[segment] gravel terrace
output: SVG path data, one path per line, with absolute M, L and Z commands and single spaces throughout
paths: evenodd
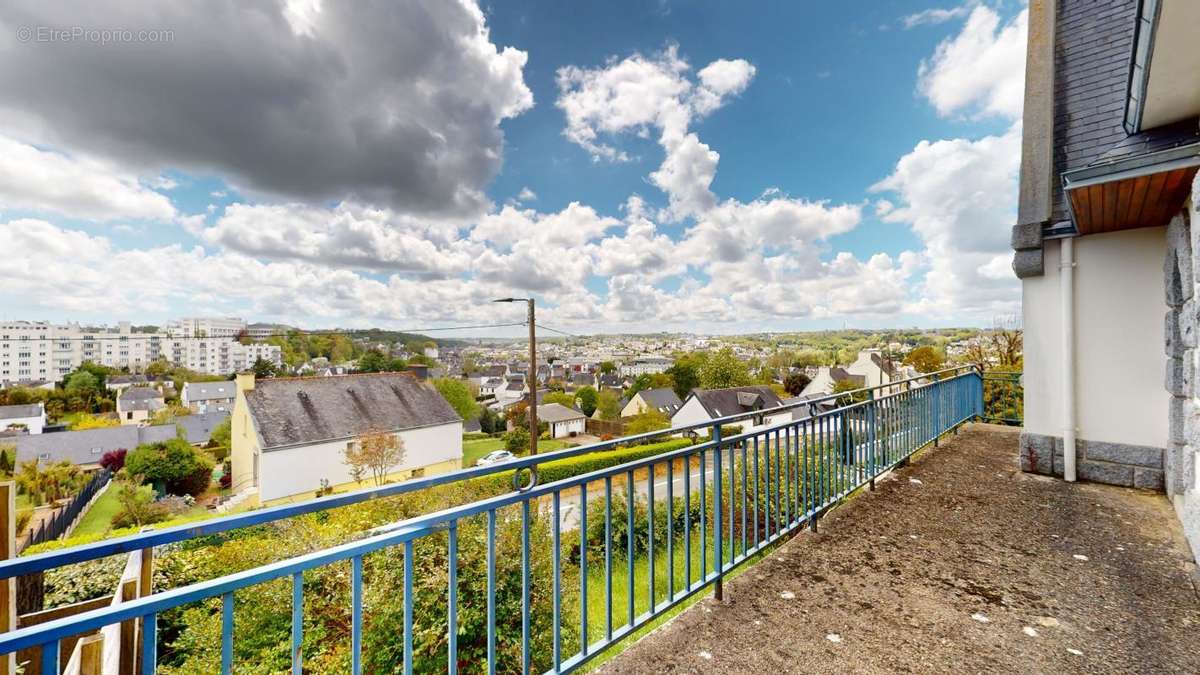
M 989 425 L 969 425 L 957 436 L 882 480 L 874 493 L 865 493 L 821 519 L 819 534 L 803 533 L 726 584 L 726 603 L 706 598 L 599 668 L 604 673 L 737 672 L 1089 672 L 1139 673 L 1200 672 L 1200 583 L 1174 513 L 1162 495 L 1093 484 L 1072 484 L 1019 472 L 1016 429 Z

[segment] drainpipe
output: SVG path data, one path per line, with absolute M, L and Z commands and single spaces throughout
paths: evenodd
M 1061 239 L 1060 258 L 1060 272 L 1061 290 L 1063 377 L 1063 408 L 1064 479 L 1069 482 L 1076 482 L 1076 430 L 1075 399 L 1075 360 L 1073 275 L 1075 264 L 1073 248 L 1074 237 Z

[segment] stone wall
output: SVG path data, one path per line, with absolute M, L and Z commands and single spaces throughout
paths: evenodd
M 1162 448 L 1076 439 L 1076 470 L 1078 479 L 1093 482 L 1160 491 L 1164 491 L 1164 452 Z M 1020 463 L 1022 471 L 1062 477 L 1064 471 L 1063 462 L 1063 442 L 1061 437 L 1023 432 L 1020 439 Z
M 1168 358 L 1165 386 L 1171 396 L 1169 410 L 1169 442 L 1165 459 L 1165 489 L 1179 516 L 1194 553 L 1200 560 L 1200 484 L 1197 479 L 1197 457 L 1200 452 L 1200 407 L 1197 403 L 1200 388 L 1197 384 L 1198 366 L 1197 332 L 1200 328 L 1200 295 L 1197 291 L 1200 274 L 1200 227 L 1195 225 L 1200 217 L 1197 200 L 1200 189 L 1200 175 L 1193 184 L 1192 196 L 1182 213 L 1172 220 L 1167 229 L 1167 251 L 1164 266 L 1168 310 L 1165 320 L 1165 347 Z

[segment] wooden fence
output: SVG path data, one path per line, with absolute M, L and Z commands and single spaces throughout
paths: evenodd
M 135 599 L 152 593 L 153 548 L 131 552 L 116 587 L 111 595 L 44 610 L 17 614 L 17 578 L 0 580 L 0 632 L 31 626 Z M 133 675 L 138 667 L 140 632 L 139 620 L 129 620 L 91 633 L 74 636 L 61 641 L 59 663 L 65 664 L 60 675 Z M 14 482 L 0 482 L 0 524 L 7 523 L 5 536 L 0 537 L 0 557 L 13 557 L 17 550 L 15 538 L 16 489 Z M 0 675 L 15 675 L 18 671 L 25 675 L 41 675 L 41 647 L 33 647 L 0 658 Z

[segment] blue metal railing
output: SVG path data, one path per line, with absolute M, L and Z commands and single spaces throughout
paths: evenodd
M 729 571 L 798 528 L 811 523 L 835 503 L 956 426 L 982 414 L 982 379 L 973 369 L 956 369 L 828 398 L 862 393 L 866 400 L 825 412 L 815 412 L 820 398 L 768 411 L 775 419 L 784 409 L 810 406 L 810 416 L 722 438 L 721 426 L 762 415 L 763 410 L 672 430 L 676 433 L 704 426 L 713 429 L 708 441 L 624 464 L 407 519 L 365 538 L 267 565 L 0 635 L 0 653 L 41 646 L 43 673 L 58 667 L 59 641 L 122 621 L 141 619 L 144 627 L 142 672 L 154 673 L 157 656 L 157 619 L 163 611 L 220 597 L 222 672 L 231 672 L 234 652 L 234 592 L 277 579 L 292 579 L 291 657 L 293 673 L 302 670 L 304 572 L 337 563 L 351 564 L 350 671 L 362 671 L 364 556 L 387 549 L 403 560 L 403 629 L 403 671 L 414 669 L 414 547 L 443 546 L 447 560 L 445 669 L 453 674 L 459 667 L 460 585 L 458 551 L 460 526 L 486 516 L 486 584 L 470 589 L 469 604 L 481 589 L 486 597 L 486 670 L 565 671 L 576 668 L 673 607 L 720 581 Z M 0 577 L 12 576 L 421 489 L 591 452 L 634 440 L 661 437 L 661 431 L 527 458 L 498 467 L 485 467 L 108 541 L 0 563 Z M 497 589 L 513 580 L 497 578 L 497 526 L 519 522 L 521 627 L 519 658 L 513 644 L 497 645 Z M 532 627 L 546 617 L 534 615 L 531 572 L 535 553 L 551 556 L 551 653 L 534 655 Z M 549 511 L 550 551 L 535 551 L 530 535 Z M 615 537 L 614 505 L 625 509 L 624 539 Z M 591 622 L 589 599 L 603 603 L 602 627 Z M 624 620 L 615 624 L 614 596 L 624 600 Z M 564 570 L 579 580 L 577 590 L 563 587 Z M 578 505 L 573 520 L 563 511 L 564 498 Z M 665 473 L 665 499 L 656 499 L 655 486 Z M 604 591 L 593 599 L 595 575 L 600 575 Z M 665 571 L 666 588 L 655 587 L 659 570 Z M 563 528 L 579 532 L 564 543 Z M 624 483 L 624 496 L 614 492 L 614 483 Z M 675 490 L 683 489 L 681 516 Z M 678 584 L 676 567 L 682 565 L 684 580 Z M 665 515 L 665 534 L 655 528 Z M 588 521 L 605 526 L 594 533 Z M 613 565 L 624 555 L 624 569 Z

